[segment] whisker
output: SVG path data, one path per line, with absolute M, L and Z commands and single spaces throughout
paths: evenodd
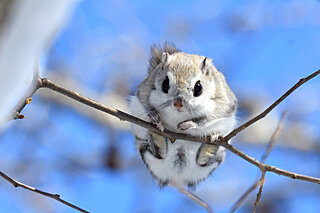
M 166 107 L 169 106 L 169 105 L 171 101 L 172 100 L 169 100 L 157 106 L 154 106 L 154 109 L 158 111 L 161 110 Z
M 165 102 L 161 104 L 160 104 L 157 106 L 153 106 L 153 108 L 157 111 L 159 111 L 166 107 L 170 104 L 171 100 L 169 100 Z M 144 118 L 148 116 L 148 110 L 146 109 L 142 110 L 139 111 L 141 112 L 135 113 L 136 116 L 141 118 L 142 117 Z

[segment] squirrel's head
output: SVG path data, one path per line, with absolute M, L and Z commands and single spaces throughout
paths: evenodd
M 200 56 L 188 54 L 181 52 L 170 54 L 164 51 L 161 62 L 157 68 L 157 72 L 155 80 L 155 87 L 160 90 L 160 88 L 164 96 L 173 100 L 173 104 L 178 111 L 182 111 L 184 106 L 186 106 L 186 108 L 195 106 L 197 102 L 205 103 L 213 94 L 215 90 L 215 84 L 213 76 L 214 67 L 210 59 Z M 208 104 L 212 105 L 214 102 Z
M 154 85 L 154 89 L 151 91 L 149 99 L 152 106 L 160 112 L 179 114 L 186 118 L 191 118 L 215 114 L 216 118 L 227 117 L 233 115 L 235 111 L 236 104 L 236 100 L 234 95 L 231 91 L 226 82 L 223 75 L 219 72 L 217 70 L 210 59 L 202 56 L 187 54 L 179 51 L 173 52 L 168 52 L 164 49 L 162 52 L 157 49 L 158 63 L 153 70 L 149 70 L 149 74 L 153 73 L 155 76 Z M 161 52 L 161 60 L 159 54 Z

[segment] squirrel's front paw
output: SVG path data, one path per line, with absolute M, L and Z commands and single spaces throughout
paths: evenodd
M 164 127 L 162 123 L 161 124 L 160 114 L 158 112 L 154 111 L 150 111 L 148 115 L 151 121 L 156 127 L 158 129 L 162 132 L 163 132 L 165 128 Z
M 161 122 L 159 123 L 153 123 L 156 127 L 156 128 L 162 132 L 163 132 L 165 128 L 164 127 L 162 123 Z
M 198 125 L 194 122 L 190 120 L 181 122 L 177 125 L 177 129 L 185 131 L 183 130 L 185 130 L 193 128 L 196 128 Z

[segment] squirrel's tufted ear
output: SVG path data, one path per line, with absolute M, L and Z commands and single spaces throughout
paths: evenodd
M 205 57 L 200 66 L 201 69 L 204 75 L 205 74 L 207 76 L 211 75 L 212 71 L 211 66 L 212 68 L 212 63 L 210 59 L 206 57 Z
M 207 76 L 209 76 L 211 73 L 210 66 L 211 62 L 210 64 L 210 59 L 207 57 L 205 57 L 201 63 L 200 67 L 201 69 L 203 74 Z
M 172 58 L 172 57 L 169 53 L 165 52 L 163 52 L 161 62 L 164 64 L 169 64 Z
M 164 52 L 168 53 L 169 55 L 178 52 L 180 52 L 181 51 L 177 49 L 174 44 L 169 42 L 165 42 L 162 46 L 160 45 L 156 45 L 154 44 L 151 48 L 151 56 L 149 60 L 148 74 L 149 73 L 151 73 L 162 61 L 162 56 Z

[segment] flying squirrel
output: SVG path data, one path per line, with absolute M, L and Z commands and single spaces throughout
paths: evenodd
M 131 111 L 133 115 L 154 124 L 161 132 L 165 129 L 176 132 L 197 136 L 210 136 L 215 140 L 219 135 L 224 136 L 234 128 L 236 122 L 235 115 L 237 104 L 237 99 L 226 82 L 224 75 L 219 72 L 208 57 L 185 53 L 179 50 L 171 43 L 166 42 L 163 46 L 155 45 L 151 46 L 151 57 L 149 61 L 148 74 L 138 87 L 136 94 L 131 100 Z M 205 179 L 224 161 L 226 153 L 224 147 L 216 145 L 182 140 L 177 140 L 172 144 L 168 138 L 149 131 L 149 130 L 133 124 L 132 129 L 136 142 L 136 147 L 143 161 L 153 177 L 158 181 L 159 186 L 164 186 L 175 183 L 183 187 L 194 187 L 201 181 Z

